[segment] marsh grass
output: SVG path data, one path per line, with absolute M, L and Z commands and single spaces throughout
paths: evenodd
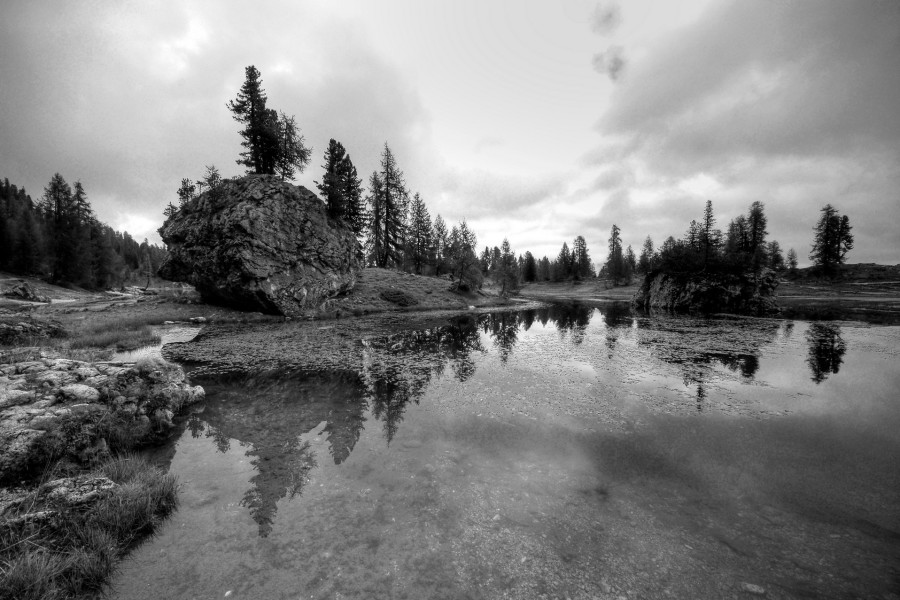
M 177 483 L 174 476 L 166 474 L 139 458 L 126 455 L 109 460 L 94 473 L 108 477 L 118 485 L 88 507 L 55 505 L 42 496 L 39 488 L 4 514 L 4 520 L 0 524 L 0 600 L 19 600 L 68 598 L 100 592 L 114 570 L 119 559 L 142 538 L 153 533 L 162 520 L 174 510 L 177 504 Z
M 144 346 L 158 344 L 161 338 L 144 319 L 127 319 L 113 321 L 106 323 L 98 323 L 72 332 L 68 347 L 72 349 L 91 348 L 114 348 L 119 351 L 132 350 Z

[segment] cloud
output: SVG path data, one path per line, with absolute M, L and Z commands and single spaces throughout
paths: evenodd
M 138 227 L 154 222 L 146 231 L 128 231 L 136 237 L 159 240 L 155 230 L 182 177 L 200 177 L 205 165 L 215 164 L 226 177 L 244 171 L 236 163 L 241 141 L 225 102 L 235 96 L 249 64 L 259 67 L 271 107 L 295 115 L 307 142 L 314 147 L 313 161 L 297 181 L 309 188 L 318 177 L 320 157 L 331 136 L 343 141 L 363 178 L 377 166 L 383 143 L 388 142 L 414 186 L 430 172 L 429 120 L 416 93 L 399 69 L 377 54 L 359 22 L 330 16 L 314 3 L 299 2 L 284 7 L 277 21 L 249 6 L 235 5 L 222 12 L 203 2 L 182 3 L 173 0 L 159 5 L 125 4 L 113 10 L 97 11 L 80 4 L 13 2 L 0 25 L 0 106 L 0 160 L 6 176 L 35 196 L 57 170 L 70 181 L 81 179 L 98 217 L 112 225 Z
M 619 46 L 611 46 L 603 52 L 595 54 L 592 60 L 592 64 L 595 71 L 599 73 L 607 75 L 613 81 L 618 81 L 622 75 L 626 64 L 623 48 Z
M 711 197 L 721 217 L 721 227 L 757 199 L 766 202 L 771 236 L 805 258 L 819 207 L 830 201 L 850 216 L 857 242 L 849 259 L 897 262 L 900 251 L 897 235 L 883 224 L 900 221 L 896 192 L 900 183 L 900 71 L 897 67 L 900 45 L 900 4 L 893 2 L 835 3 L 790 2 L 768 3 L 734 1 L 714 4 L 697 21 L 661 40 L 629 65 L 628 77 L 613 93 L 611 106 L 597 123 L 604 142 L 586 157 L 587 164 L 626 163 L 642 174 L 628 189 L 656 195 L 660 230 L 653 232 L 654 238 L 680 234 L 688 224 L 678 202 L 690 203 L 696 219 L 707 196 Z
M 728 154 L 832 154 L 875 143 L 895 147 L 900 137 L 900 119 L 896 119 L 896 106 L 900 105 L 900 69 L 896 69 L 900 48 L 900 4 L 886 2 L 812 4 L 803 2 L 775 3 L 732 2 L 716 6 L 704 19 L 664 40 L 643 62 L 632 65 L 629 83 L 619 88 L 613 107 L 600 121 L 601 132 L 640 135 L 665 155 L 677 155 L 698 163 Z
M 599 35 L 609 35 L 618 28 L 621 21 L 621 11 L 619 5 L 614 2 L 609 3 L 597 3 L 591 14 L 590 22 L 592 31 Z

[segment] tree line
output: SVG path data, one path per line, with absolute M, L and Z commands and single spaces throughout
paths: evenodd
M 70 284 L 92 289 L 106 289 L 120 286 L 130 281 L 136 282 L 156 271 L 165 256 L 165 251 L 159 246 L 136 242 L 127 232 L 121 233 L 98 220 L 91 207 L 84 187 L 79 180 L 71 185 L 57 172 L 51 178 L 39 200 L 35 203 L 28 193 L 5 179 L 0 184 L 0 270 L 23 276 L 37 276 L 57 284 Z
M 321 181 L 315 182 L 330 217 L 346 222 L 360 241 L 359 250 L 367 266 L 396 268 L 419 274 L 448 275 L 463 289 L 479 288 L 486 277 L 494 280 L 503 294 L 513 291 L 523 282 L 580 280 L 599 276 L 617 285 L 630 281 L 634 275 L 646 275 L 657 270 L 677 272 L 758 272 L 764 268 L 780 271 L 797 268 L 797 253 L 791 248 L 786 256 L 777 240 L 767 240 L 767 220 L 763 202 L 753 202 L 746 214 L 732 219 L 725 231 L 717 228 L 711 200 L 707 202 L 701 219 L 692 220 L 682 238 L 668 237 L 657 250 L 650 236 L 646 237 L 639 258 L 630 246 L 623 246 L 620 227 L 613 223 L 608 241 L 608 255 L 596 273 L 584 236 L 577 236 L 570 246 L 564 242 L 557 257 L 537 259 L 530 251 L 517 256 L 505 238 L 500 246 L 487 247 L 476 256 L 477 237 L 464 220 L 449 229 L 439 214 L 432 220 L 424 198 L 408 189 L 403 171 L 386 142 L 382 152 L 379 167 L 369 175 L 367 192 L 344 144 L 331 138 L 324 154 Z M 240 124 L 243 150 L 236 162 L 246 167 L 248 173 L 277 175 L 291 180 L 309 164 L 311 153 L 293 118 L 269 108 L 260 73 L 253 65 L 245 68 L 245 80 L 235 99 L 225 104 Z M 816 228 L 811 260 L 826 274 L 832 274 L 853 244 L 848 218 L 827 205 Z M 216 167 L 207 167 L 206 175 L 195 183 L 185 178 L 178 193 L 181 204 L 206 190 L 214 194 L 222 182 Z M 166 210 L 167 217 L 178 209 L 171 203 Z

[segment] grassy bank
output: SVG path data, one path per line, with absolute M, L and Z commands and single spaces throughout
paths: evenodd
M 4 519 L 0 524 L 0 600 L 52 600 L 100 592 L 123 555 L 138 539 L 153 532 L 163 518 L 173 511 L 177 503 L 177 484 L 174 477 L 133 456 L 123 456 L 109 460 L 92 473 L 93 478 L 106 478 L 116 485 L 99 492 L 93 501 L 70 503 L 47 491 L 53 483 L 45 483 L 4 511 Z

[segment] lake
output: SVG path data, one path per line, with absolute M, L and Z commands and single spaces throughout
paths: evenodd
M 207 400 L 181 422 L 181 433 L 152 455 L 181 481 L 179 510 L 123 563 L 110 596 L 117 598 L 751 598 L 900 598 L 900 328 L 859 322 L 657 316 L 631 313 L 626 305 L 559 305 L 516 312 L 469 313 L 377 335 L 343 340 L 356 358 L 328 370 L 278 365 L 211 374 L 198 368 L 194 379 L 207 389 Z M 280 335 L 299 336 L 306 325 Z

